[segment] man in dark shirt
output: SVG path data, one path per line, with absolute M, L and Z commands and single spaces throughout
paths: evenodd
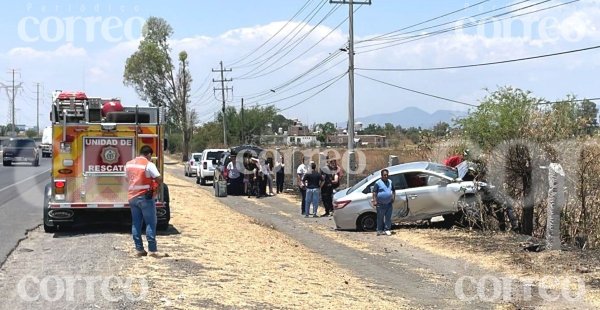
M 305 217 L 308 217 L 310 213 L 310 208 L 311 202 L 313 205 L 313 217 L 318 217 L 319 190 L 321 186 L 322 182 L 322 178 L 320 173 L 316 168 L 316 164 L 313 162 L 311 162 L 311 172 L 304 175 L 303 180 L 306 190 L 305 209 L 304 208 Z

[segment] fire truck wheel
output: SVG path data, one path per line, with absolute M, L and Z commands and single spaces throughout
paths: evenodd
M 48 196 L 50 192 L 50 185 L 48 184 L 45 189 L 44 201 L 43 212 L 43 227 L 45 232 L 48 233 L 53 233 L 57 231 L 57 227 L 49 224 L 49 218 L 48 214 L 49 208 L 48 210 L 49 201 Z
M 165 203 L 166 215 L 166 221 L 157 223 L 157 230 L 162 231 L 164 231 L 168 229 L 170 218 L 170 197 L 169 190 L 167 185 L 163 183 L 163 198 Z

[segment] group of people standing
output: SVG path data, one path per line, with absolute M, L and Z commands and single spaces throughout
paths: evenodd
M 329 216 L 333 215 L 333 190 L 339 186 L 340 182 L 341 170 L 338 168 L 336 159 L 328 160 L 326 165 L 317 170 L 317 165 L 312 160 L 309 167 L 305 164 L 308 158 L 304 158 L 302 163 L 296 168 L 297 177 L 297 181 L 302 198 L 301 209 L 301 214 L 308 218 L 311 215 L 318 218 L 319 197 L 322 201 L 326 212 L 321 216 Z M 311 213 L 311 204 L 313 207 Z
M 284 164 L 282 159 L 275 164 L 273 158 L 261 159 L 250 157 L 252 158 L 245 158 L 244 161 L 245 170 L 243 183 L 244 185 L 244 192 L 250 197 L 254 196 L 257 198 L 268 196 L 272 196 L 283 192 L 284 178 Z M 275 188 L 276 194 L 274 191 L 274 177 L 275 179 Z

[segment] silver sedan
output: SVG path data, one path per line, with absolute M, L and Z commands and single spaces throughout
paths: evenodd
M 459 209 L 459 201 L 472 200 L 475 193 L 486 185 L 484 182 L 465 181 L 461 179 L 467 171 L 467 166 L 461 166 L 454 168 L 431 162 L 412 162 L 389 167 L 389 179 L 393 182 L 395 190 L 395 201 L 393 205 L 392 218 L 392 223 L 411 222 L 422 220 L 427 220 L 440 215 L 450 220 Z M 334 196 L 334 220 L 337 228 L 345 230 L 374 230 L 376 226 L 376 209 L 371 205 L 372 187 L 381 176 L 380 171 L 376 171 L 362 180 L 352 187 L 338 191 Z

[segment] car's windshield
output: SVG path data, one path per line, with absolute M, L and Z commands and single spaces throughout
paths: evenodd
M 349 194 L 356 190 L 366 183 L 373 179 L 375 175 L 375 173 L 372 173 L 372 174 L 363 179 L 349 189 L 346 194 Z M 378 173 L 380 172 L 375 172 Z
M 219 152 L 209 152 L 208 151 L 206 160 L 215 160 L 221 157 L 222 151 L 217 151 Z
M 437 173 L 442 174 L 453 179 L 459 178 L 457 168 L 450 167 L 443 165 L 434 163 L 430 163 L 426 169 Z
M 8 142 L 7 146 L 10 147 L 16 147 L 20 148 L 25 147 L 35 147 L 35 145 L 34 141 L 30 140 L 12 140 Z
M 201 154 L 196 154 L 198 155 L 193 155 L 193 160 L 197 162 L 201 160 Z

